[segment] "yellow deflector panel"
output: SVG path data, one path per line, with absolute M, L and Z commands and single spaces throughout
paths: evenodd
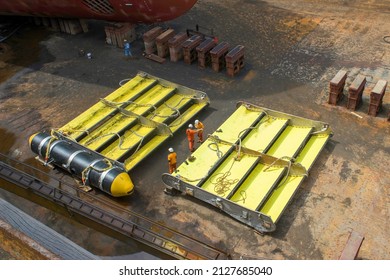
M 128 171 L 135 166 L 198 113 L 209 105 L 209 99 L 206 93 L 188 88 L 153 76 L 140 71 L 135 77 L 68 123 L 57 131 L 63 134 L 89 149 L 97 152 L 110 160 L 118 162 Z
M 187 161 L 180 165 L 176 173 L 163 175 L 163 180 L 166 185 L 173 187 L 213 205 L 224 211 L 233 217 L 261 231 L 271 231 L 275 229 L 274 225 L 278 220 L 289 203 L 317 157 L 333 133 L 327 124 L 279 112 L 242 102 L 238 104 L 236 111 L 192 154 L 192 161 Z

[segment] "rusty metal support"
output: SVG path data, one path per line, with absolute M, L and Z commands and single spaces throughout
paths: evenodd
M 345 83 L 347 76 L 347 72 L 344 70 L 340 70 L 333 78 L 330 82 L 329 89 L 329 98 L 328 103 L 332 105 L 337 105 L 338 102 L 342 99 L 343 95 L 343 91 L 345 84 Z
M 196 48 L 196 50 L 198 54 L 198 64 L 199 68 L 203 69 L 210 65 L 211 65 L 211 56 L 210 52 L 216 45 L 217 44 L 215 40 L 211 38 L 209 38 L 205 40 Z
M 386 90 L 387 82 L 386 80 L 379 80 L 376 84 L 374 88 L 372 90 L 370 94 L 370 102 L 369 106 L 368 115 L 375 116 L 376 116 L 380 109 L 382 105 L 384 95 Z
M 240 45 L 237 45 L 237 46 L 227 53 L 225 57 L 226 65 L 227 72 L 228 76 L 232 77 L 238 74 L 240 71 L 244 66 L 244 46 Z
M 145 49 L 145 53 L 147 54 L 151 54 L 157 52 L 156 39 L 162 32 L 163 34 L 163 28 L 158 26 L 156 27 L 155 27 L 143 34 L 143 37 Z
M 182 44 L 184 58 L 184 62 L 187 64 L 191 64 L 198 59 L 196 48 L 200 45 L 203 39 L 202 36 L 196 35 L 194 35 L 192 36 L 184 42 Z
M 366 77 L 362 75 L 359 74 L 352 83 L 349 87 L 349 91 L 348 89 L 349 94 L 347 106 L 348 109 L 352 110 L 356 110 L 359 106 L 361 103 L 362 99 L 362 95 L 365 87 L 366 81 Z
M 164 58 L 168 56 L 169 54 L 169 49 L 168 42 L 171 38 L 175 36 L 175 32 L 174 29 L 170 28 L 168 29 L 162 33 L 156 38 L 157 54 L 159 57 Z
M 125 39 L 130 42 L 132 42 L 136 40 L 136 38 L 135 25 L 130 23 L 109 23 L 109 24 L 105 26 L 106 42 L 107 44 L 119 47 L 119 48 L 123 48 L 124 43 L 124 39 Z
M 188 38 L 186 32 L 180 32 L 177 34 L 168 41 L 168 45 L 169 49 L 170 59 L 172 62 L 176 62 L 182 59 L 183 57 L 183 52 L 182 43 L 186 41 Z
M 215 72 L 219 72 L 223 69 L 225 68 L 226 64 L 225 57 L 226 55 L 229 51 L 229 44 L 226 42 L 221 42 L 221 43 L 214 47 L 210 52 L 212 63 L 212 68 Z
M 159 63 L 161 64 L 165 62 L 165 58 L 163 58 L 155 54 L 146 54 L 144 55 L 146 58 Z
M 353 230 L 350 234 L 348 241 L 339 259 L 342 260 L 352 260 L 356 259 L 357 256 L 361 246 L 364 239 L 363 235 Z

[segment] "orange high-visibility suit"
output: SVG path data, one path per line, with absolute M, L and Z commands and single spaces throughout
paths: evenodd
M 197 136 L 198 134 L 198 142 L 203 142 L 203 134 L 204 126 L 202 122 L 198 121 L 195 123 L 195 127 L 198 131 Z
M 194 141 L 195 135 L 197 132 L 197 130 L 194 130 L 190 128 L 189 127 L 186 131 L 187 137 L 189 144 L 189 148 L 192 153 L 194 150 Z
M 177 156 L 176 152 L 170 152 L 168 156 L 169 172 L 171 175 L 175 170 L 176 172 Z

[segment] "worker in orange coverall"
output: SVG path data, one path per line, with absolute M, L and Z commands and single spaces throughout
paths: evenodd
M 198 141 L 196 142 L 201 143 L 203 142 L 203 133 L 204 127 L 203 123 L 198 120 L 195 120 L 195 128 L 196 128 L 198 132 L 197 131 Z
M 187 139 L 188 139 L 190 152 L 193 152 L 194 150 L 194 145 L 195 135 L 198 131 L 193 129 L 193 125 L 191 124 L 190 123 L 186 131 Z
M 168 156 L 169 172 L 171 175 L 175 170 L 176 172 L 177 156 L 177 155 L 173 148 L 169 148 L 168 150 L 169 152 Z

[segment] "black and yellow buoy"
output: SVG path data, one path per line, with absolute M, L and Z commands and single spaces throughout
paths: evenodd
M 29 142 L 31 150 L 35 153 L 46 163 L 54 165 L 63 169 L 82 180 L 83 184 L 97 188 L 115 197 L 126 196 L 132 194 L 134 190 L 134 186 L 129 175 L 124 168 L 111 162 L 111 161 L 95 152 L 83 147 L 72 141 L 65 138 L 60 138 L 45 132 L 41 132 L 31 136 Z

